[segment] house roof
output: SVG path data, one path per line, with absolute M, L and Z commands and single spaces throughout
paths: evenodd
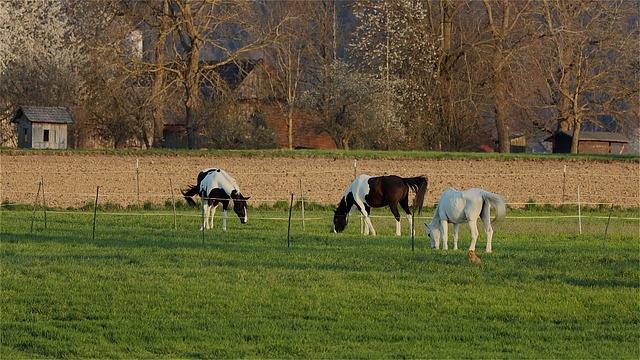
M 614 142 L 627 143 L 630 141 L 624 134 L 612 132 L 600 132 L 584 131 L 580 131 L 579 140 L 584 141 L 597 141 Z M 565 136 L 569 138 L 573 137 L 572 133 L 565 131 L 561 131 L 545 139 L 544 141 L 549 141 L 559 136 Z
M 251 73 L 256 66 L 263 63 L 263 59 L 258 59 L 256 60 L 244 60 L 237 62 L 231 62 L 218 67 L 216 69 L 222 79 L 224 80 L 231 90 L 235 89 L 239 84 L 241 84 L 248 74 Z
M 74 122 L 66 108 L 62 107 L 53 107 L 31 106 L 21 106 L 16 113 L 11 121 L 13 123 L 17 122 L 24 115 L 29 122 L 36 123 L 45 123 L 68 124 L 73 124 Z

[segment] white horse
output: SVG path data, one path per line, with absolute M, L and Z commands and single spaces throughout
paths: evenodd
M 223 170 L 215 168 L 209 168 L 201 171 L 198 176 L 196 185 L 190 186 L 186 190 L 182 191 L 184 197 L 190 205 L 197 206 L 191 197 L 198 194 L 203 201 L 204 221 L 203 228 L 210 229 L 213 225 L 213 220 L 218 204 L 223 204 L 222 229 L 226 230 L 227 211 L 230 199 L 233 201 L 234 212 L 238 215 L 242 224 L 244 224 L 248 221 L 246 203 L 249 197 L 244 197 L 241 193 L 237 182 L 227 173 Z
M 491 243 L 493 234 L 490 218 L 490 209 L 492 205 L 496 210 L 496 215 L 493 223 L 501 221 L 505 218 L 506 210 L 505 199 L 499 195 L 480 189 L 474 188 L 463 191 L 458 191 L 452 188 L 447 188 L 441 195 L 432 220 L 429 224 L 425 223 L 427 235 L 430 237 L 432 248 L 439 248 L 441 238 L 443 242 L 443 249 L 448 251 L 448 223 L 453 223 L 454 246 L 454 250 L 457 250 L 459 223 L 467 222 L 471 232 L 472 241 L 469 250 L 469 255 L 475 262 L 475 247 L 478 236 L 477 221 L 478 217 L 481 217 L 487 237 L 486 252 L 488 253 L 492 251 Z

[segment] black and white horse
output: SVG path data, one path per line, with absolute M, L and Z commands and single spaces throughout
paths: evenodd
M 400 214 L 398 210 L 398 203 L 405 212 L 410 226 L 413 231 L 413 218 L 409 206 L 408 194 L 411 189 L 416 193 L 413 208 L 414 213 L 421 211 L 428 182 L 426 176 L 421 176 L 410 178 L 403 178 L 393 175 L 374 177 L 366 175 L 359 175 L 348 188 L 334 213 L 334 232 L 343 232 L 348 222 L 348 214 L 354 205 L 364 217 L 364 234 L 377 235 L 370 221 L 370 213 L 371 207 L 375 208 L 388 206 L 396 219 L 396 235 L 401 236 Z
M 181 192 L 190 205 L 197 206 L 192 197 L 197 194 L 203 200 L 204 214 L 204 228 L 209 229 L 213 226 L 213 218 L 218 204 L 222 204 L 223 208 L 223 216 L 222 229 L 226 231 L 227 208 L 228 210 L 229 201 L 233 201 L 233 208 L 243 224 L 248 221 L 246 204 L 249 197 L 244 197 L 241 193 L 237 182 L 227 173 L 223 170 L 215 168 L 209 168 L 201 171 L 198 175 L 196 185 L 190 186 Z

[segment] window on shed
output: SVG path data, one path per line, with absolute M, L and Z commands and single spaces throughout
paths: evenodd
M 50 130 L 46 129 L 44 131 L 43 137 L 43 141 L 45 142 L 49 142 L 49 131 Z
M 23 142 L 26 143 L 28 142 L 28 130 L 27 128 L 23 128 Z

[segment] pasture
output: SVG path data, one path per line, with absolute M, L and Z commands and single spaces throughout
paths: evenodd
M 249 209 L 249 222 L 243 225 L 230 213 L 227 232 L 220 230 L 220 217 L 202 241 L 197 210 L 179 210 L 175 230 L 171 211 L 99 211 L 94 240 L 92 236 L 93 213 L 89 211 L 48 212 L 46 230 L 39 210 L 31 233 L 31 209 L 2 207 L 1 218 L 0 333 L 2 358 L 410 358 L 640 358 L 639 263 L 639 214 L 637 210 L 615 210 L 603 245 L 608 210 L 584 213 L 583 233 L 579 235 L 577 220 L 555 210 L 509 210 L 505 221 L 495 227 L 492 254 L 484 253 L 485 238 L 482 231 L 476 248 L 482 264 L 469 263 L 466 254 L 470 236 L 467 227 L 461 226 L 459 251 L 430 250 L 422 222 L 430 219 L 434 209 L 425 209 L 418 219 L 414 252 L 403 218 L 403 237 L 394 236 L 394 223 L 386 209 L 373 210 L 378 237 L 361 236 L 355 219 L 342 234 L 329 233 L 333 211 L 321 208 L 307 211 L 304 229 L 296 212 L 291 228 L 291 247 L 287 246 L 287 210 Z

